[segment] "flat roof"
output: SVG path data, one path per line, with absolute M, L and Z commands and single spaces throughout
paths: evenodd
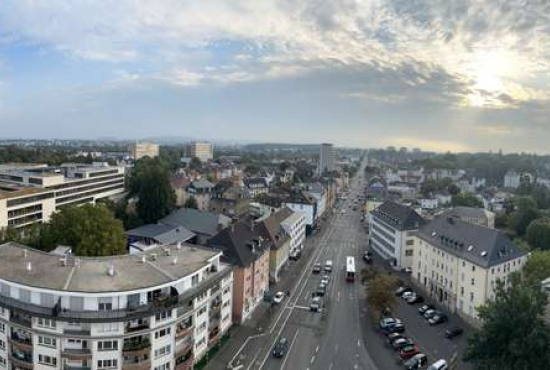
M 47 192 L 47 189 L 32 187 L 19 186 L 11 183 L 6 183 L 0 182 L 0 199 L 6 199 L 30 195 L 38 193 Z M 14 190 L 5 190 L 1 188 L 10 188 Z
M 209 260 L 222 252 L 186 244 L 179 249 L 174 245 L 155 248 L 139 254 L 104 257 L 85 257 L 67 256 L 67 266 L 62 266 L 61 260 L 63 257 L 10 242 L 0 246 L 0 279 L 32 287 L 58 291 L 92 293 L 104 293 L 139 290 L 162 285 L 183 278 L 208 265 Z M 111 277 L 107 272 L 112 266 L 115 274 Z M 170 256 L 166 255 L 165 250 L 170 250 Z M 142 262 L 142 256 L 146 256 L 146 261 Z M 32 267 L 29 271 L 28 262 Z M 156 259 L 152 258 L 155 253 Z

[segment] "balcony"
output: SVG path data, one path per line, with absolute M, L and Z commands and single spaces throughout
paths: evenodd
M 149 360 L 143 360 L 145 361 L 137 362 L 131 362 L 133 361 L 124 362 L 122 366 L 122 370 L 150 370 L 151 366 L 151 361 Z
M 191 370 L 193 365 L 194 357 L 192 349 L 187 352 L 181 355 L 176 354 L 176 362 L 174 370 Z
M 26 327 L 31 328 L 32 326 L 32 320 L 31 316 L 17 313 L 12 313 L 10 320 L 13 323 Z
M 177 325 L 176 332 L 176 340 L 183 338 L 189 334 L 193 332 L 193 326 L 192 322 L 186 323 L 182 322 Z
M 71 348 L 64 348 L 61 353 L 61 357 L 64 358 L 71 360 L 91 360 L 92 358 L 92 354 L 90 349 L 86 348 L 73 349 Z
M 126 323 L 125 330 L 126 333 L 131 333 L 138 332 L 140 331 L 149 329 L 150 325 L 149 320 L 145 319 L 140 319 L 138 320 L 133 320 L 129 322 Z
M 10 359 L 12 363 L 12 368 L 15 369 L 32 370 L 33 368 L 33 357 L 31 353 L 25 353 L 16 351 L 12 351 L 10 355 Z
M 64 365 L 63 368 L 63 370 L 91 370 L 91 367 L 89 366 L 80 366 Z
M 11 343 L 14 348 L 18 348 L 24 351 L 28 351 L 32 352 L 33 348 L 32 339 L 29 337 L 22 335 L 21 335 L 16 332 L 13 332 L 11 336 Z
M 133 337 L 135 338 L 125 339 L 123 347 L 122 354 L 125 357 L 133 357 L 137 359 L 143 358 L 144 359 L 148 359 L 150 356 L 151 347 L 151 343 L 148 337 Z

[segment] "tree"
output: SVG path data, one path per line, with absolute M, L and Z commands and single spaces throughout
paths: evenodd
M 537 208 L 542 209 L 548 209 L 550 206 L 550 193 L 547 187 L 543 185 L 535 185 L 531 193 L 532 196 L 536 203 Z
M 450 184 L 448 187 L 448 191 L 453 197 L 461 192 L 461 189 L 455 184 Z
M 550 361 L 550 329 L 543 318 L 547 302 L 547 294 L 538 287 L 527 286 L 521 279 L 519 275 L 512 274 L 509 279 L 510 284 L 507 288 L 501 280 L 497 281 L 495 299 L 480 307 L 478 311 L 482 324 L 482 328 L 469 339 L 465 355 L 466 361 L 471 362 L 476 369 L 485 370 L 546 369 Z
M 156 222 L 170 213 L 174 209 L 176 200 L 175 193 L 171 186 L 169 176 L 169 172 L 165 169 L 161 167 L 153 167 L 143 174 L 141 179 L 141 183 L 138 195 L 139 199 L 137 206 L 137 211 L 140 218 L 147 224 Z
M 529 258 L 524 266 L 521 271 L 524 280 L 527 284 L 532 286 L 539 287 L 541 282 L 542 281 L 550 277 L 550 251 L 534 251 Z
M 200 170 L 202 167 L 202 163 L 199 157 L 193 157 L 190 162 L 190 168 L 194 170 Z
M 106 206 L 100 205 L 85 204 L 81 206 L 69 206 L 65 207 L 53 214 L 48 224 L 44 224 L 45 229 L 41 239 L 43 245 L 45 249 L 51 249 L 58 245 L 68 245 L 72 247 L 75 254 L 81 256 L 105 256 L 123 254 L 126 252 L 126 239 L 121 221 L 116 219 Z
M 372 312 L 373 315 L 380 315 L 386 308 L 393 309 L 397 304 L 397 298 L 394 293 L 397 286 L 397 279 L 393 276 L 383 273 L 378 273 L 371 277 L 368 282 L 367 303 Z
M 189 208 L 198 209 L 198 204 L 196 199 L 194 196 L 190 196 L 186 201 L 184 205 L 184 208 Z
M 526 234 L 527 240 L 532 249 L 546 250 L 550 250 L 550 218 L 540 218 L 532 221 L 529 225 L 526 230 Z M 550 278 L 550 271 L 549 276 Z
M 479 208 L 483 208 L 483 203 L 475 194 L 469 193 L 461 193 L 454 195 L 452 198 L 452 204 L 454 207 L 459 206 L 472 207 Z
M 420 191 L 424 196 L 428 196 L 431 192 L 432 193 L 439 189 L 438 188 L 438 184 L 435 180 L 429 179 L 428 179 L 422 183 Z

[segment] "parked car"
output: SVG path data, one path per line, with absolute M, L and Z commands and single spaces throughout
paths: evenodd
M 323 275 L 323 277 L 321 279 L 321 284 L 326 285 L 328 285 L 329 281 L 329 276 L 327 275 Z
M 433 326 L 438 325 L 444 323 L 448 321 L 448 319 L 447 315 L 440 313 L 438 313 L 436 314 L 428 320 L 429 324 Z
M 330 273 L 332 272 L 332 268 L 333 264 L 332 260 L 327 260 L 325 261 L 324 270 L 325 272 Z
M 448 368 L 447 362 L 443 359 L 440 359 L 430 366 L 427 370 L 447 370 Z
M 320 284 L 318 288 L 317 289 L 316 294 L 319 296 L 324 296 L 326 292 L 326 285 L 324 284 Z
M 380 329 L 384 329 L 390 326 L 392 326 L 396 324 L 397 323 L 401 323 L 401 321 L 399 319 L 391 317 L 387 317 L 387 318 L 382 319 L 379 324 Z
M 397 297 L 398 296 L 402 296 L 404 292 L 412 292 L 412 289 L 409 287 L 402 286 L 398 288 L 395 293 Z
M 422 353 L 419 353 L 412 357 L 404 363 L 404 366 L 406 370 L 417 370 L 427 365 L 428 360 L 426 355 Z
M 407 274 L 412 274 L 412 268 L 408 267 L 406 267 L 403 271 Z
M 288 348 L 288 341 L 287 339 L 283 337 L 284 338 L 280 338 L 273 349 L 273 356 L 277 358 L 280 358 L 284 356 Z
M 422 306 L 418 309 L 419 314 L 424 315 L 425 312 L 429 310 L 434 310 L 437 308 L 432 304 L 426 304 Z
M 401 296 L 401 298 L 405 300 L 405 301 L 407 300 L 415 294 L 415 293 L 411 291 L 408 291 L 404 292 Z
M 389 345 L 392 345 L 394 341 L 399 340 L 397 339 L 406 338 L 400 333 L 392 333 L 387 336 L 387 340 Z
M 277 304 L 281 303 L 285 296 L 285 293 L 283 292 L 278 292 L 274 295 L 273 300 L 273 302 Z
M 405 331 L 405 326 L 400 322 L 393 325 L 389 326 L 382 330 L 384 334 L 388 335 L 392 333 L 401 333 Z
M 459 336 L 463 333 L 463 329 L 459 327 L 450 327 L 446 329 L 445 333 L 445 337 L 449 339 Z
M 413 294 L 412 296 L 407 299 L 406 300 L 407 303 L 411 305 L 418 303 L 420 303 L 424 302 L 424 298 L 421 295 L 417 294 Z
M 417 345 L 410 345 L 409 346 L 403 347 L 399 352 L 400 357 L 403 359 L 408 359 L 420 353 Z
M 434 309 L 428 309 L 423 315 L 426 320 L 428 320 L 434 316 L 438 313 L 438 311 Z
M 317 296 L 315 297 L 313 297 L 310 303 L 310 310 L 314 312 L 318 312 L 321 308 L 321 297 Z
M 300 258 L 302 253 L 301 250 L 296 250 L 292 252 L 291 252 L 288 259 L 296 261 Z
M 403 337 L 405 338 L 402 338 L 394 341 L 392 344 L 392 348 L 395 350 L 399 350 L 402 348 L 409 346 L 414 345 L 414 343 L 412 339 Z
M 321 272 L 322 268 L 320 263 L 315 263 L 315 266 L 314 264 L 312 272 L 315 274 L 317 274 Z
M 372 263 L 372 260 L 370 256 L 366 253 L 363 255 L 363 259 L 365 263 L 370 264 Z

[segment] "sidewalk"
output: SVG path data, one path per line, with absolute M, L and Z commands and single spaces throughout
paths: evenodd
M 231 330 L 231 335 L 230 339 L 210 361 L 204 370 L 213 370 L 230 369 L 229 364 L 239 352 L 233 363 L 234 368 L 243 370 L 252 363 L 258 360 L 254 357 L 259 355 L 260 351 L 265 345 L 264 337 L 263 333 L 269 330 L 269 329 L 281 312 L 283 305 L 271 307 L 269 303 L 262 301 L 243 325 L 234 324 Z M 285 292 L 294 290 L 299 275 L 303 270 L 317 246 L 317 243 L 325 233 L 328 225 L 333 217 L 329 217 L 326 221 L 322 222 L 322 231 L 314 235 L 306 238 L 305 245 L 303 249 L 302 256 L 298 261 L 289 261 L 282 273 L 281 279 L 278 283 L 270 284 L 270 291 L 276 292 L 281 291 Z M 244 365 L 240 369 L 238 365 Z M 243 347 L 246 341 L 246 346 Z

